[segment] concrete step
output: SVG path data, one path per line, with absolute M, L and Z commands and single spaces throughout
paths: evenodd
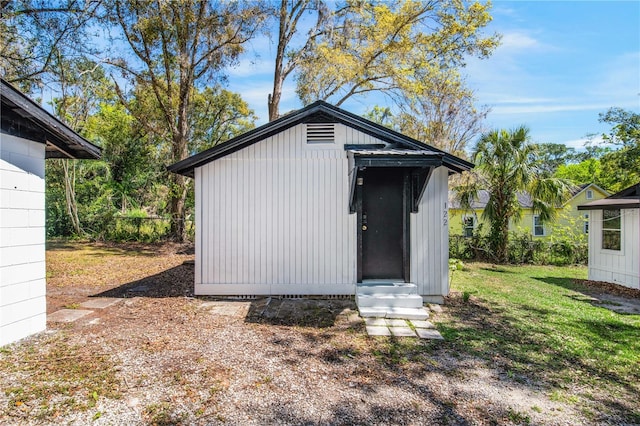
M 410 294 L 417 295 L 418 293 L 417 285 L 412 283 L 398 282 L 382 282 L 377 281 L 373 282 L 358 283 L 356 290 L 356 294 Z
M 402 308 L 418 308 L 423 306 L 423 300 L 421 296 L 409 294 L 356 294 L 356 303 L 358 307 L 378 307 L 391 308 L 395 307 Z
M 426 320 L 429 316 L 428 310 L 422 307 L 420 308 L 392 308 L 370 307 L 359 307 L 360 316 L 364 318 L 381 318 L 396 319 L 419 320 Z

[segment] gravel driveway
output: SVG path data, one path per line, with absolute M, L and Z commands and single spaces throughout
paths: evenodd
M 193 265 L 182 263 L 194 257 L 180 247 L 168 247 L 150 254 L 126 251 L 105 256 L 71 274 L 56 270 L 57 257 L 52 254 L 48 259 L 51 270 L 49 281 L 50 310 L 74 306 L 95 296 L 121 298 L 118 302 L 71 323 L 50 323 L 48 331 L 0 351 L 0 422 L 4 424 L 198 424 L 264 425 L 279 424 L 311 425 L 540 424 L 589 424 L 589 419 L 573 409 L 570 403 L 553 400 L 539 384 L 519 380 L 485 361 L 451 351 L 446 341 L 426 341 L 415 338 L 368 337 L 352 300 L 270 300 L 220 300 L 192 297 Z M 99 278 L 116 265 L 129 275 L 124 278 Z M 127 269 L 127 265 L 137 265 L 139 276 Z

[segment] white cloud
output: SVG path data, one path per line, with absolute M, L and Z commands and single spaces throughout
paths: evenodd
M 596 135 L 591 138 L 585 137 L 573 140 L 570 140 L 562 142 L 561 143 L 568 147 L 573 148 L 577 150 L 584 150 L 586 142 L 589 142 L 594 145 L 606 145 L 601 135 Z
M 518 114 L 551 113 L 577 111 L 602 110 L 601 111 L 608 109 L 611 105 L 605 102 L 597 103 L 580 103 L 582 102 L 573 103 L 543 104 L 522 102 L 527 105 L 498 105 L 492 107 L 492 112 L 496 114 Z
M 264 60 L 260 58 L 246 58 L 239 61 L 237 65 L 227 68 L 227 74 L 232 77 L 243 78 L 241 77 L 255 76 L 272 75 L 274 71 L 275 61 L 271 59 Z
M 507 16 L 511 18 L 519 17 L 518 16 L 518 14 L 515 9 L 507 7 L 503 5 L 498 5 L 494 4 L 494 6 L 491 11 L 492 15 L 496 16 L 499 15 Z
M 556 99 L 549 97 L 537 97 L 517 96 L 507 93 L 501 93 L 498 92 L 494 93 L 484 93 L 483 98 L 490 99 L 492 104 L 513 104 L 517 105 L 528 104 L 536 104 L 551 103 Z
M 602 64 L 594 65 L 594 84 L 588 88 L 587 96 L 590 96 L 609 100 L 613 103 L 608 106 L 610 107 L 615 106 L 638 109 L 640 108 L 640 52 L 634 52 L 618 56 Z
M 539 41 L 527 34 L 519 32 L 514 32 L 510 33 L 503 34 L 500 45 L 496 51 L 512 50 L 533 49 L 542 48 L 543 46 Z

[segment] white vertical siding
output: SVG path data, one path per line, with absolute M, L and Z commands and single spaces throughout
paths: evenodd
M 370 144 L 385 143 L 380 140 L 341 124 L 336 124 L 334 144 L 306 144 L 305 124 L 293 127 L 225 157 L 196 168 L 196 294 L 229 295 L 302 294 L 355 294 L 357 245 L 356 214 L 349 214 L 349 186 L 348 163 L 343 144 Z M 418 214 L 411 214 L 411 280 L 419 285 L 421 294 L 440 298 L 448 293 L 447 244 L 446 206 L 447 198 L 447 169 L 441 168 L 434 172 L 424 195 Z
M 356 215 L 348 212 L 349 181 L 344 144 L 371 144 L 384 142 L 336 123 L 334 144 L 306 144 L 305 125 L 298 125 L 237 152 L 196 169 L 196 294 L 354 294 L 356 279 Z
M 611 282 L 640 290 L 640 209 L 621 209 L 621 248 L 619 252 L 602 249 L 602 223 L 603 215 L 602 210 L 596 210 L 590 211 L 589 220 L 589 280 Z
M 0 134 L 0 346 L 4 345 L 45 329 L 46 323 L 45 235 L 44 169 L 45 145 L 5 134 Z
M 449 291 L 448 274 L 448 230 L 447 195 L 448 169 L 439 166 L 433 173 L 425 190 L 420 204 L 418 213 L 412 213 L 410 227 L 411 242 L 410 246 L 411 254 L 411 281 L 417 284 L 419 293 L 426 301 L 441 303 Z

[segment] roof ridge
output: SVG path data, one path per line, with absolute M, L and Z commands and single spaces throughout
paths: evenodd
M 379 124 L 330 104 L 325 101 L 319 100 L 309 105 L 249 131 L 218 145 L 167 166 L 168 171 L 193 177 L 195 168 L 242 149 L 298 124 L 305 123 L 315 115 L 327 115 L 337 122 L 354 128 L 362 132 L 376 137 L 388 143 L 397 143 L 418 149 L 424 149 L 443 154 L 443 163 L 452 170 L 458 172 L 469 170 L 474 167 L 473 163 L 383 126 Z

